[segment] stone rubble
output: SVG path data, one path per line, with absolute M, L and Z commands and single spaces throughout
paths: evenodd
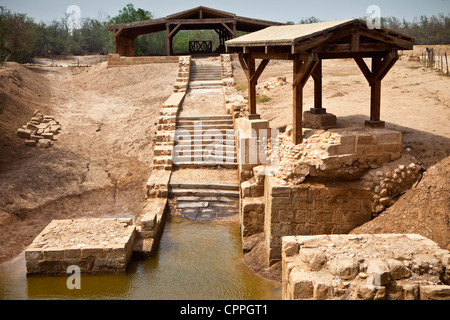
M 439 248 L 437 244 L 430 240 L 419 235 L 331 235 L 283 237 L 283 299 L 304 300 L 450 300 L 450 252 Z
M 36 146 L 40 148 L 48 148 L 52 146 L 62 128 L 59 122 L 52 116 L 46 115 L 42 115 L 37 109 L 29 122 L 21 128 L 18 129 L 17 133 L 18 137 L 25 140 L 25 145 L 33 147 Z

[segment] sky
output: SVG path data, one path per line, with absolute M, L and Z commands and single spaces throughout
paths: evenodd
M 38 1 L 24 0 L 0 0 L 0 5 L 14 12 L 25 13 L 37 22 L 49 22 L 54 19 L 59 20 L 63 18 L 68 7 L 76 4 L 81 10 L 81 18 L 103 19 L 107 16 L 113 17 L 129 3 L 133 3 L 136 8 L 141 8 L 152 12 L 155 18 L 164 17 L 168 15 L 196 7 L 203 6 L 234 13 L 240 16 L 282 22 L 292 21 L 297 23 L 303 18 L 314 16 L 324 21 L 329 21 L 364 17 L 372 15 L 366 11 L 369 6 L 376 5 L 380 8 L 381 16 L 385 17 L 392 16 L 410 21 L 421 15 L 431 16 L 441 13 L 450 14 L 450 0 L 307 0 L 261 0 L 257 1 L 251 0 L 210 0 L 206 1 L 168 0 L 157 1 L 147 0 L 68 0 L 42 0 Z

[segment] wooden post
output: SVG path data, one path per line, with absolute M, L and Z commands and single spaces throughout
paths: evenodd
M 446 65 L 447 71 L 447 75 L 449 75 L 449 69 L 448 64 L 447 53 L 445 52 Z
M 319 62 L 314 70 L 315 71 L 311 74 L 314 80 L 314 109 L 322 109 L 323 107 L 322 92 L 322 60 L 319 60 Z
M 371 113 L 370 118 L 372 122 L 376 122 L 380 121 L 381 96 L 381 80 L 375 79 L 374 79 L 371 85 Z M 377 57 L 373 57 L 372 60 L 372 74 L 374 74 L 379 68 L 381 61 L 381 59 Z
M 248 99 L 250 115 L 256 115 L 256 88 L 257 82 L 262 73 L 270 61 L 269 59 L 263 59 L 257 69 L 255 65 L 255 58 L 248 54 L 239 54 L 239 60 L 248 81 Z
M 247 64 L 250 76 L 250 79 L 248 79 L 248 92 L 249 110 L 251 115 L 257 114 L 256 113 L 256 103 L 257 105 L 256 98 L 256 81 L 252 79 L 255 72 L 255 59 L 249 56 L 247 60 Z
M 303 117 L 303 84 L 298 82 L 296 83 L 295 79 L 302 73 L 303 63 L 299 58 L 297 54 L 294 60 L 293 75 L 294 79 L 293 92 L 293 143 L 296 145 L 301 143 L 303 139 L 302 125 Z
M 168 23 L 166 26 L 166 31 L 167 47 L 167 56 L 171 56 L 172 54 L 172 43 L 170 33 L 170 26 Z

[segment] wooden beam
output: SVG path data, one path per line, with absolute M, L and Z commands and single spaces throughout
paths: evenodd
M 245 55 L 241 53 L 237 56 L 239 57 L 239 61 L 243 70 L 245 75 L 246 75 L 247 81 L 250 82 L 251 76 L 246 60 L 248 58 L 243 56 Z
M 360 37 L 359 28 L 352 34 L 351 45 L 351 51 L 354 52 L 359 52 L 360 50 Z
M 293 92 L 293 142 L 296 146 L 301 143 L 303 139 L 302 123 L 303 119 L 303 86 L 296 84 L 295 80 L 302 74 L 303 64 L 298 56 L 294 59 L 293 74 L 294 81 Z
M 251 115 L 257 114 L 256 113 L 256 82 L 251 80 L 253 76 L 255 73 L 255 59 L 249 56 L 248 57 L 246 63 L 247 63 L 248 71 L 250 76 L 248 82 L 248 94 L 249 110 Z
M 180 19 L 168 20 L 167 23 L 172 25 L 175 24 L 189 25 L 202 24 L 212 24 L 219 25 L 223 23 L 229 23 L 231 24 L 237 21 L 234 19 L 224 18 L 226 19 L 220 18 L 216 18 L 218 19 Z
M 174 29 L 171 31 L 170 31 L 169 36 L 171 39 L 178 30 L 181 26 L 181 24 L 177 24 L 179 25 L 176 25 Z M 170 30 L 170 28 L 168 29 Z
M 319 60 L 314 60 L 313 61 L 311 57 L 308 57 L 301 65 L 300 70 L 299 70 L 294 78 L 293 86 L 297 86 L 299 85 L 303 88 L 319 62 Z M 300 57 L 299 60 L 301 61 Z
M 226 31 L 227 29 L 228 31 L 232 37 L 235 37 L 236 35 L 232 29 L 225 23 L 222 22 L 221 24 L 225 27 Z
M 262 73 L 270 61 L 269 59 L 263 59 L 255 72 L 255 73 L 251 76 L 250 81 L 256 82 L 254 83 L 257 84 L 257 82 Z
M 166 44 L 167 56 L 171 56 L 172 54 L 172 43 L 170 35 L 170 26 L 168 23 L 166 26 Z
M 371 72 L 364 61 L 363 58 L 358 57 L 353 59 L 355 60 L 355 61 L 359 67 L 366 79 L 369 83 L 370 84 L 372 76 L 372 74 Z
M 413 42 L 408 40 L 402 39 L 395 36 L 390 35 L 386 33 L 381 33 L 377 31 L 375 30 L 377 29 L 371 30 L 367 30 L 361 29 L 360 31 L 360 35 L 366 37 L 386 43 L 397 47 L 397 49 L 406 50 L 412 50 L 413 48 Z
M 380 80 L 375 79 L 371 84 L 371 111 L 370 118 L 372 122 L 380 121 L 381 97 L 381 80 Z M 379 69 L 381 64 L 381 59 L 375 56 L 372 60 L 372 72 Z M 374 79 L 373 76 L 372 79 Z
M 380 82 L 384 78 L 393 66 L 398 60 L 399 59 L 398 54 L 397 52 L 392 52 L 387 55 L 386 56 L 378 67 L 378 69 L 372 71 L 372 75 L 373 81 L 379 80 Z
M 295 45 L 295 52 L 297 53 L 311 49 L 325 43 L 335 41 L 346 37 L 351 35 L 355 32 L 356 28 L 344 28 L 341 30 L 318 36 L 312 38 L 307 40 L 303 40 L 299 43 Z
M 314 108 L 318 109 L 323 107 L 322 90 L 322 60 L 320 60 L 313 72 L 312 76 L 314 80 Z

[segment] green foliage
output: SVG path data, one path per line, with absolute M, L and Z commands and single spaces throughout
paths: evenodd
M 322 22 L 319 18 L 312 16 L 307 18 L 302 18 L 299 23 L 300 24 L 309 24 Z
M 33 56 L 34 48 L 38 38 L 34 22 L 24 14 L 13 13 L 5 8 L 0 6 L 0 61 L 3 62 L 9 59 L 15 61 L 22 62 L 32 57 Z
M 136 9 L 133 4 L 129 3 L 121 10 L 120 10 L 118 15 L 112 18 L 111 17 L 107 24 L 119 24 L 150 20 L 154 18 L 151 12 L 140 8 Z M 160 41 L 161 36 L 156 35 L 144 35 L 139 37 L 135 41 L 135 56 L 141 56 L 150 54 L 149 48 L 153 48 L 154 44 L 159 50 L 161 46 Z M 164 51 L 165 54 L 165 48 Z
M 149 20 L 153 19 L 153 16 L 151 12 L 138 8 L 139 9 L 135 9 L 133 4 L 129 3 L 121 10 L 120 10 L 118 15 L 114 17 L 109 20 L 108 24 L 119 24 L 135 22 Z
M 416 38 L 415 44 L 420 45 L 450 44 L 450 14 L 446 15 L 443 13 L 429 17 L 423 15 L 415 18 L 411 23 L 403 19 L 402 21 L 394 17 L 382 17 L 380 20 L 381 26 L 389 28 L 405 34 L 407 34 Z M 369 20 L 366 16 L 363 20 Z

